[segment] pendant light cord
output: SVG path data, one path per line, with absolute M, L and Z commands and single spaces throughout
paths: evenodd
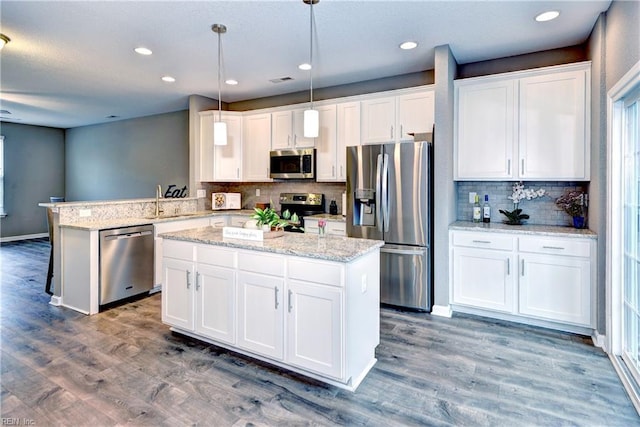
M 310 74 L 310 108 L 313 109 L 313 51 L 313 0 L 310 3 L 310 57 L 309 64 L 311 65 Z
M 221 67 L 221 34 L 222 33 L 218 32 L 218 77 L 217 75 L 218 83 L 218 94 L 219 114 L 219 122 L 221 122 Z

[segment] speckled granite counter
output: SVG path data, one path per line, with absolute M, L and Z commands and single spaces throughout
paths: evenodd
M 215 245 L 235 248 L 261 251 L 341 262 L 349 262 L 373 250 L 382 246 L 384 242 L 376 240 L 331 236 L 321 238 L 314 234 L 292 233 L 286 233 L 281 237 L 266 239 L 262 242 L 234 239 L 223 239 L 222 229 L 211 227 L 200 228 L 161 234 L 162 238 Z
M 83 222 L 79 222 L 68 224 L 59 224 L 63 228 L 71 228 L 85 230 L 99 230 L 149 224 L 164 222 L 177 221 L 199 218 L 221 216 L 236 215 L 249 216 L 253 214 L 254 210 L 224 210 L 214 211 L 209 210 L 187 213 L 181 215 L 153 217 L 142 217 L 120 218 L 98 220 Z
M 588 229 L 576 229 L 571 227 L 567 227 L 540 225 L 522 225 L 516 226 L 493 222 L 488 224 L 465 221 L 457 221 L 449 225 L 449 230 L 474 231 L 504 233 L 534 235 L 542 235 L 562 237 L 598 239 L 596 233 Z

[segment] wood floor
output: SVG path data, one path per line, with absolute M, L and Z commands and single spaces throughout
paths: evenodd
M 604 352 L 592 346 L 587 338 L 541 329 L 462 315 L 447 319 L 383 309 L 381 316 L 381 343 L 377 350 L 378 362 L 355 393 L 341 390 L 228 351 L 174 334 L 160 321 L 160 294 L 155 295 L 90 317 L 48 305 L 49 297 L 44 293 L 49 247 L 46 239 L 4 244 L 0 249 L 1 369 L 1 424 L 48 426 L 226 426 L 345 425 L 398 426 L 404 425 L 463 426 L 640 426 L 640 420 Z

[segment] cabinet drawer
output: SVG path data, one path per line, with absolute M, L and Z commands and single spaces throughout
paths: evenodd
M 284 261 L 285 257 L 278 255 L 259 254 L 251 251 L 242 251 L 238 257 L 238 269 L 251 272 L 282 277 L 284 276 Z
M 223 267 L 232 268 L 236 268 L 236 251 L 224 248 L 207 245 L 196 246 L 196 262 Z
M 327 224 L 327 234 L 341 236 L 346 236 L 346 223 L 331 222 Z
M 586 257 L 590 257 L 590 242 L 585 239 L 556 239 L 558 238 L 521 237 L 519 240 L 519 251 L 524 252 L 550 254 L 570 256 Z
M 298 258 L 290 258 L 288 266 L 288 278 L 304 281 L 323 284 L 339 287 L 343 287 L 342 272 L 342 266 L 338 264 L 334 263 L 319 261 L 315 261 Z
M 252 217 L 248 216 L 231 216 L 230 221 L 230 226 L 235 227 L 243 227 L 246 222 Z
M 221 216 L 217 217 L 212 217 L 210 221 L 210 225 L 213 227 L 217 228 L 221 228 L 227 226 L 227 217 L 225 216 Z
M 162 254 L 164 257 L 168 257 L 177 259 L 186 260 L 190 262 L 193 261 L 193 243 L 171 240 L 163 239 L 162 248 Z
M 512 250 L 514 247 L 514 238 L 510 236 L 506 236 L 495 233 L 455 232 L 453 234 L 453 245 L 459 246 L 490 249 L 507 250 Z

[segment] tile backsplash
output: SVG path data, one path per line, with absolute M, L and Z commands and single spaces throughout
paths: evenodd
M 530 200 L 521 201 L 519 207 L 531 217 L 526 224 L 567 226 L 572 225 L 572 218 L 555 204 L 555 200 L 567 191 L 578 190 L 588 192 L 588 182 L 568 182 L 546 181 L 542 182 L 524 181 L 525 189 L 543 189 L 547 192 L 543 197 Z M 469 192 L 476 192 L 479 196 L 481 206 L 483 202 L 485 193 L 489 196 L 489 202 L 491 206 L 491 222 L 500 222 L 507 218 L 499 213 L 499 209 L 513 211 L 513 202 L 508 198 L 513 192 L 512 187 L 515 182 L 511 181 L 490 182 L 484 181 L 462 181 L 457 183 L 457 219 L 471 221 L 472 217 L 472 208 L 473 204 L 469 203 Z
M 328 183 L 298 180 L 291 180 L 287 181 L 269 182 L 255 183 L 202 183 L 202 188 L 206 189 L 207 193 L 207 197 L 205 201 L 205 209 L 211 209 L 211 194 L 215 192 L 238 192 L 242 194 L 242 209 L 253 209 L 256 203 L 267 203 L 271 201 L 276 210 L 280 210 L 279 197 L 280 193 L 289 192 L 312 193 L 321 193 L 325 195 L 325 212 L 329 212 L 329 207 L 331 200 L 335 200 L 338 206 L 338 212 L 341 212 L 342 194 L 346 189 L 346 183 Z M 256 189 L 260 189 L 260 196 L 256 196 Z

